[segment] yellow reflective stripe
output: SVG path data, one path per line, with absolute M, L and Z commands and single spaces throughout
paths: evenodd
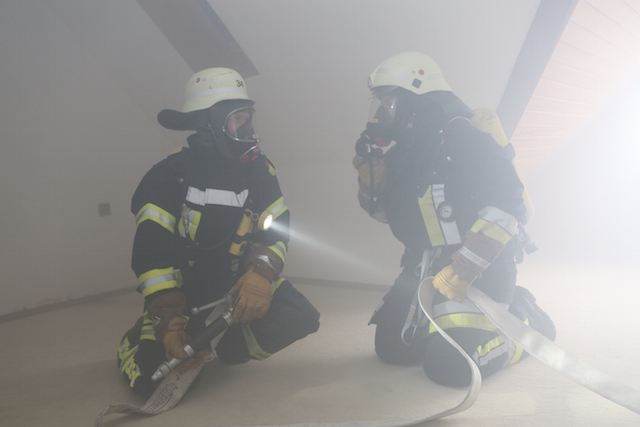
M 463 328 L 471 328 L 494 332 L 497 328 L 484 314 L 470 313 L 457 313 L 438 317 L 435 321 L 442 329 Z M 429 329 L 429 334 L 437 332 L 437 331 L 434 325 L 430 324 Z
M 130 387 L 133 388 L 136 380 L 141 374 L 140 368 L 133 360 L 133 358 L 136 353 L 138 349 L 137 345 L 129 349 L 130 344 L 129 339 L 125 337 L 118 354 L 120 360 L 119 371 L 120 372 L 127 375 L 130 380 Z
M 263 360 L 269 357 L 272 354 L 263 350 L 257 342 L 253 333 L 250 328 L 250 323 L 242 323 L 242 330 L 249 353 L 253 357 L 258 360 Z
M 516 348 L 515 349 L 515 353 L 510 362 L 510 364 L 514 364 L 520 360 L 522 356 L 524 351 L 523 349 L 518 343 L 514 342 Z M 529 325 L 529 320 L 528 318 L 523 322 L 527 325 Z
M 280 278 L 280 279 L 272 283 L 272 293 L 276 293 L 275 292 L 279 287 L 285 280 L 285 278 Z
M 432 187 L 430 186 L 421 198 L 418 199 L 418 203 L 429 238 L 430 242 L 433 247 L 446 245 L 445 239 L 440 228 L 440 225 L 432 196 Z
M 189 217 L 188 230 L 189 236 L 193 242 L 195 240 L 195 236 L 200 223 L 202 214 L 200 211 L 194 210 L 188 208 L 188 219 Z M 178 232 L 182 237 L 186 237 L 184 226 L 184 223 L 181 219 L 178 223 Z
M 480 233 L 484 235 L 505 245 L 512 239 L 512 235 L 502 228 L 497 224 L 485 221 L 484 219 L 478 219 L 474 224 L 470 230 L 471 231 L 476 233 Z
M 119 370 L 122 372 L 124 366 L 127 361 L 135 354 L 137 347 L 130 348 L 130 342 L 128 338 L 129 337 L 125 337 L 122 342 L 119 348 L 118 353 L 118 357 L 120 361 Z
M 277 175 L 276 174 L 276 168 L 270 163 L 272 162 L 267 162 L 269 167 L 269 173 L 273 176 Z
M 141 331 L 140 340 L 144 340 L 157 341 L 155 335 L 155 331 L 153 326 L 153 322 L 152 320 L 147 318 L 147 315 L 145 311 L 145 315 L 142 328 Z
M 514 216 L 495 207 L 491 206 L 488 206 L 480 210 L 478 219 L 471 229 L 471 231 L 484 234 L 484 235 L 504 244 L 508 243 L 517 231 L 518 226 L 518 222 Z
M 179 287 L 176 280 L 173 267 L 162 269 L 154 269 L 146 272 L 139 276 L 138 280 L 140 285 L 139 288 L 145 298 L 146 297 L 154 293 L 164 289 L 176 288 Z
M 279 241 L 275 244 L 268 247 L 271 251 L 272 250 L 284 263 L 286 259 L 286 245 L 281 241 Z
M 500 335 L 486 343 L 484 346 L 480 345 L 477 349 L 477 352 L 480 357 L 486 356 L 490 351 L 498 347 L 504 343 L 504 338 Z
M 288 208 L 285 202 L 283 197 L 280 197 L 273 203 L 264 210 L 270 212 L 273 216 L 273 221 L 289 209 Z
M 165 210 L 156 205 L 147 202 L 140 210 L 136 216 L 136 228 L 143 222 L 147 220 L 153 221 L 169 231 L 169 232 L 173 233 L 175 229 L 175 217 Z

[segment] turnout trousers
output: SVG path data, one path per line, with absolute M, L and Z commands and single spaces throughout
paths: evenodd
M 439 334 L 420 310 L 417 300 L 417 292 L 420 280 L 419 273 L 414 266 L 405 267 L 378 307 L 370 323 L 376 324 L 375 350 L 379 358 L 386 363 L 405 365 L 415 365 L 422 364 L 425 374 L 436 383 L 452 387 L 463 387 L 469 385 L 471 378 L 471 370 L 465 358 Z M 474 359 L 484 379 L 503 368 L 517 362 L 525 355 L 521 347 L 508 338 L 472 303 L 467 300 L 460 302 L 449 300 L 437 293 L 433 305 L 434 320 Z M 503 298 L 492 297 L 509 307 L 509 311 L 550 339 L 555 339 L 555 329 L 551 320 L 535 303 L 535 299 L 527 289 L 513 285 L 502 289 L 511 303 L 505 303 Z M 496 272 L 508 276 L 506 280 L 515 282 L 515 271 Z M 485 280 L 493 279 L 489 275 Z
M 318 330 L 320 314 L 304 295 L 297 291 L 288 280 L 278 279 L 269 309 L 263 317 L 244 324 L 238 323 L 231 325 L 217 345 L 215 351 L 219 359 L 225 364 L 239 364 L 252 360 L 263 360 L 280 350 Z M 123 335 L 118 352 L 118 368 L 132 389 L 146 397 L 151 395 L 158 384 L 152 381 L 151 377 L 161 363 L 165 361 L 165 351 L 163 343 L 156 340 L 153 329 L 152 321 L 142 315 L 128 332 Z M 204 328 L 209 311 L 189 319 L 186 331 L 192 337 Z

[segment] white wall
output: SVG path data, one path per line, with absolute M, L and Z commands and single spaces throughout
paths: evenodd
M 0 231 L 0 268 L 2 272 L 0 315 L 137 285 L 129 266 L 135 219 L 129 211 L 130 198 L 144 172 L 183 142 L 187 134 L 163 130 L 154 117 L 162 108 L 181 108 L 184 84 L 192 72 L 135 2 L 71 0 L 9 0 L 0 3 L 0 215 L 5 225 Z M 398 273 L 402 248 L 385 225 L 374 222 L 357 204 L 356 174 L 351 165 L 354 144 L 366 121 L 369 107 L 366 77 L 379 61 L 400 50 L 426 50 L 430 45 L 451 86 L 473 107 L 496 107 L 539 1 L 493 0 L 480 6 L 475 2 L 405 1 L 402 9 L 389 2 L 350 1 L 308 2 L 302 18 L 280 13 L 287 2 L 233 1 L 210 1 L 261 74 L 247 80 L 249 92 L 257 102 L 257 127 L 265 151 L 278 167 L 280 183 L 292 214 L 292 237 L 285 274 L 292 277 L 390 285 Z M 98 216 L 98 203 L 110 203 L 111 215 Z M 473 25 L 485 39 L 464 32 Z M 466 66 L 471 60 L 478 66 L 470 77 Z M 507 38 L 497 29 L 502 24 L 512 36 Z M 258 31 L 267 21 L 272 32 Z
M 55 2 L 60 9 L 55 13 L 43 1 L 9 1 L 0 3 L 0 146 L 0 216 L 4 225 L 0 230 L 0 294 L 0 314 L 7 313 L 136 285 L 136 280 L 130 269 L 130 250 L 134 229 L 134 217 L 129 211 L 130 198 L 138 181 L 150 166 L 169 152 L 176 143 L 169 140 L 173 136 L 158 126 L 153 115 L 115 78 L 119 63 L 104 64 L 105 52 L 90 52 L 57 14 L 64 13 L 70 2 Z M 111 216 L 98 216 L 98 203 L 110 203 Z M 136 18 L 136 25 L 154 29 L 141 12 Z M 191 71 L 177 60 L 182 69 L 177 79 L 186 81 Z M 88 16 L 79 23 L 90 24 L 92 17 Z M 161 78 L 150 74 L 148 79 Z M 119 29 L 114 28 L 113 38 Z

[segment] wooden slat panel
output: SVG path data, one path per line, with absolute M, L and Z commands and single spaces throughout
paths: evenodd
M 574 138 L 578 131 L 604 108 L 630 79 L 640 73 L 640 0 L 580 0 L 577 5 L 512 136 L 511 141 L 516 150 L 519 169 L 524 176 L 541 166 L 560 149 Z
M 535 111 L 551 113 L 562 113 L 568 111 L 570 111 L 576 114 L 589 114 L 594 108 L 594 104 L 591 102 L 577 102 L 570 98 L 563 99 L 557 98 L 542 97 L 535 94 L 531 99 L 527 107 L 527 111 Z
M 638 38 L 640 37 L 640 0 L 625 0 L 621 1 L 603 0 L 584 0 L 582 3 L 596 11 L 609 20 L 614 25 L 619 28 L 611 34 L 616 38 L 623 36 L 627 33 Z M 581 15 L 575 15 L 576 16 L 571 19 L 579 23 Z

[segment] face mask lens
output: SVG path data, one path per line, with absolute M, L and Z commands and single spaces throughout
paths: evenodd
M 257 142 L 257 136 L 256 136 L 252 126 L 252 119 L 254 111 L 252 108 L 242 108 L 230 112 L 225 122 L 225 132 L 233 140 L 241 142 Z
M 396 96 L 384 95 L 378 98 L 373 98 L 371 102 L 369 117 L 369 122 L 381 125 L 386 125 L 391 124 L 395 118 L 397 104 L 396 103 Z

